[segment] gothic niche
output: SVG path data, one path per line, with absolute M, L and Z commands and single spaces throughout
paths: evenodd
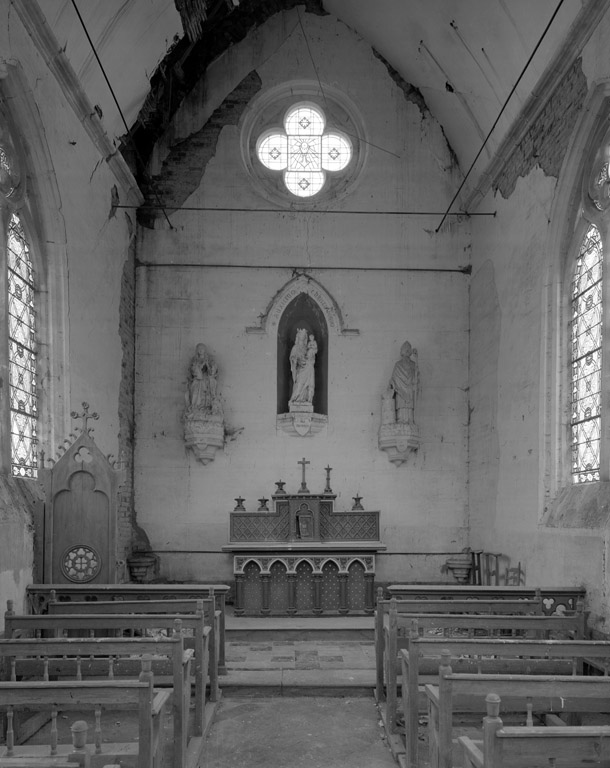
M 278 325 L 277 348 L 277 421 L 279 426 L 289 434 L 303 436 L 317 434 L 327 422 L 328 358 L 328 328 L 323 312 L 317 303 L 307 293 L 301 293 L 287 306 Z
M 187 388 L 185 395 L 186 407 L 183 416 L 186 447 L 192 449 L 197 459 L 205 465 L 214 460 L 216 449 L 224 447 L 225 433 L 224 412 L 222 399 L 217 390 L 218 367 L 213 357 L 204 344 L 200 343 L 196 347 L 196 351 L 189 364 Z
M 420 385 L 417 350 L 406 340 L 401 347 L 400 359 L 395 363 L 391 377 L 385 392 L 382 397 L 381 420 L 378 436 L 379 449 L 387 452 L 390 461 L 397 466 L 405 462 L 411 453 L 416 452 L 420 444 L 419 430 L 415 422 L 415 411 Z

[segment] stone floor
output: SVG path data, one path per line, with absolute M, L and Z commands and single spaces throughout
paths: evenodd
M 298 697 L 257 698 L 245 697 L 223 698 L 208 737 L 200 765 L 207 768 L 309 768 L 395 768 L 396 764 L 386 743 L 378 712 L 372 698 Z

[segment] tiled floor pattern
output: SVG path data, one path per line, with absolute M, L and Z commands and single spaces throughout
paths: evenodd
M 375 669 L 374 643 L 366 641 L 349 641 L 345 640 L 334 642 L 327 640 L 309 641 L 278 641 L 260 642 L 238 641 L 228 642 L 226 646 L 226 662 L 229 671 L 245 670 L 284 669 L 307 670 L 342 669 Z

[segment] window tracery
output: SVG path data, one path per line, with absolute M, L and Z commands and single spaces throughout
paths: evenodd
M 23 191 L 20 185 L 19 166 L 14 149 L 7 132 L 0 125 L 0 190 L 3 196 L 2 207 L 3 228 L 5 239 L 5 275 L 1 283 L 5 286 L 7 312 L 6 317 L 9 382 L 10 459 L 11 471 L 14 476 L 32 478 L 37 476 L 38 458 L 37 454 L 38 400 L 36 320 L 36 288 L 30 241 L 19 207 L 23 204 Z
M 602 300 L 603 256 L 601 236 L 596 226 L 591 225 L 584 236 L 576 262 L 572 284 L 571 313 L 571 459 L 573 482 L 578 483 L 600 480 L 601 387 L 602 363 L 602 335 L 603 305 Z
M 257 155 L 263 165 L 272 170 L 283 171 L 284 184 L 290 193 L 300 198 L 313 197 L 322 189 L 326 181 L 326 171 L 333 173 L 347 168 L 352 156 L 352 146 L 348 137 L 336 131 L 325 132 L 326 118 L 322 110 L 314 105 L 307 103 L 299 103 L 289 109 L 285 116 L 283 125 L 284 131 L 276 128 L 265 131 L 260 137 L 257 143 Z

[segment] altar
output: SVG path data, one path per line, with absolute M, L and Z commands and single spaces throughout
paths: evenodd
M 233 571 L 235 579 L 235 615 L 308 614 L 364 612 L 374 612 L 375 555 L 386 548 L 380 540 L 379 511 L 366 511 L 361 504 L 362 498 L 355 495 L 352 508 L 344 511 L 335 510 L 336 496 L 330 486 L 330 467 L 326 467 L 326 485 L 321 493 L 311 493 L 306 485 L 305 472 L 307 461 L 302 459 L 302 484 L 296 493 L 286 492 L 284 481 L 278 481 L 270 500 L 261 497 L 257 511 L 247 511 L 240 496 L 234 510 L 230 513 L 229 542 L 222 550 L 233 553 Z

